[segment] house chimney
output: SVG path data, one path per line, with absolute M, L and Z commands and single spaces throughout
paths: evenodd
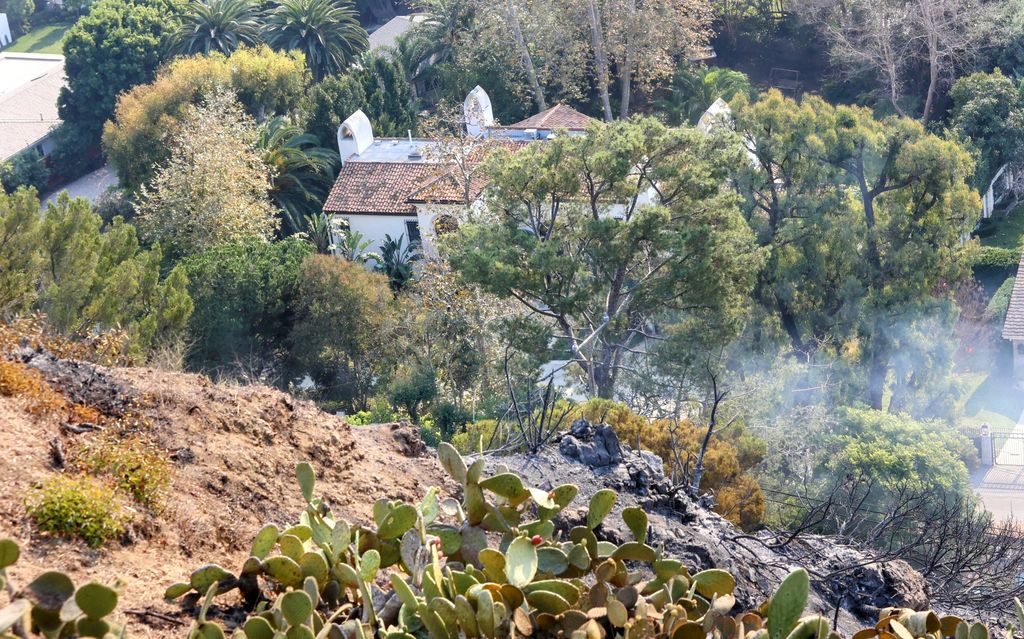
M 342 166 L 348 160 L 361 154 L 373 144 L 374 140 L 372 125 L 368 118 L 362 110 L 357 110 L 339 126 L 337 134 L 337 142 Z
M 490 99 L 486 91 L 478 85 L 467 95 L 464 104 L 464 119 L 467 133 L 472 136 L 479 136 L 487 127 L 492 127 L 495 123 Z

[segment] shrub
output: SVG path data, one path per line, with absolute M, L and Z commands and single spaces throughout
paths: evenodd
M 476 454 L 482 450 L 487 450 L 491 447 L 500 445 L 507 439 L 497 432 L 498 426 L 497 420 L 487 419 L 467 424 L 462 432 L 456 434 L 451 438 L 451 443 L 461 454 Z
M 1008 277 L 993 294 L 984 311 L 984 320 L 991 322 L 1002 323 L 1008 309 L 1016 278 L 1014 277 Z
M 715 493 L 715 511 L 745 529 L 750 529 L 762 523 L 766 508 L 765 497 L 757 483 L 747 472 L 763 458 L 766 449 L 764 443 L 746 434 L 740 425 L 734 425 L 725 433 L 713 437 L 708 446 L 704 459 L 704 473 L 701 479 L 700 490 Z M 610 424 L 625 444 L 652 452 L 662 459 L 669 474 L 680 473 L 679 460 L 691 466 L 702 445 L 704 430 L 687 421 L 650 420 L 633 412 L 623 404 L 597 398 L 580 405 L 577 410 L 581 416 L 592 422 L 602 422 Z
M 165 494 L 170 482 L 171 470 L 170 463 L 155 445 L 138 435 L 122 440 L 116 435 L 103 435 L 84 447 L 77 456 L 76 463 L 79 468 L 93 475 L 109 477 L 119 490 L 141 505 L 155 512 L 162 510 Z
M 107 366 L 129 365 L 132 360 L 127 354 L 130 337 L 127 332 L 117 329 L 92 332 L 88 335 L 78 335 L 71 337 L 58 334 L 51 329 L 44 314 L 38 313 L 32 315 L 20 317 L 5 323 L 0 323 L 0 351 L 21 346 L 26 346 L 35 350 L 45 350 L 62 359 L 76 359 Z
M 68 402 L 48 385 L 39 371 L 19 362 L 0 360 L 0 395 L 20 398 L 28 403 L 28 412 L 35 414 L 50 414 L 68 409 Z
M 359 411 L 345 418 L 351 425 L 364 425 L 390 423 L 397 421 L 402 417 L 399 413 L 394 411 L 391 404 L 384 397 L 375 397 L 370 400 L 368 410 Z
M 465 429 L 472 417 L 468 411 L 461 407 L 451 402 L 444 401 L 439 403 L 432 408 L 431 415 L 440 433 L 441 437 L 444 441 L 451 441 L 454 436 Z
M 32 187 L 39 193 L 45 192 L 49 181 L 50 175 L 49 171 L 42 156 L 34 150 L 19 154 L 9 161 L 0 164 L 0 186 L 11 194 L 20 187 Z
M 438 391 L 435 371 L 429 366 L 417 365 L 400 373 L 392 382 L 389 389 L 389 399 L 393 405 L 404 408 L 408 413 L 413 423 L 420 424 L 419 409 L 421 405 L 434 399 Z
M 992 246 L 982 246 L 971 253 L 970 259 L 970 263 L 972 267 L 977 269 L 982 268 L 992 269 L 1013 268 L 1017 267 L 1021 256 L 1019 250 L 1005 248 Z
M 122 501 L 113 485 L 103 480 L 85 475 L 58 474 L 31 491 L 26 501 L 26 511 L 41 531 L 78 538 L 95 547 L 124 534 L 128 520 Z

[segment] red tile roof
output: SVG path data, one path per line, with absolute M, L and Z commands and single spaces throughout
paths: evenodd
M 570 107 L 562 104 L 558 104 L 540 113 L 529 117 L 522 121 L 505 127 L 511 129 L 549 129 L 585 130 L 594 120 Z
M 1002 338 L 1010 340 L 1024 340 L 1024 254 L 1022 254 L 1017 275 L 1012 292 L 1002 331 Z
M 324 205 L 324 211 L 328 213 L 377 214 L 415 216 L 415 209 L 408 200 L 424 183 L 438 179 L 443 170 L 438 164 L 402 162 L 367 162 L 349 161 L 344 164 Z
M 466 195 L 464 187 L 464 178 L 453 170 L 447 174 L 430 179 L 424 183 L 408 197 L 408 201 L 414 203 L 425 203 L 464 204 Z M 473 201 L 479 196 L 489 181 L 482 174 L 470 175 L 469 201 Z

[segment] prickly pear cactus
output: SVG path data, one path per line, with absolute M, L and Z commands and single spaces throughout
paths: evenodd
M 114 588 L 91 582 L 76 588 L 69 577 L 62 572 L 51 571 L 41 574 L 20 591 L 11 585 L 6 570 L 20 558 L 20 547 L 11 539 L 0 539 L 0 589 L 7 588 L 13 595 L 11 601 L 0 610 L 0 638 L 23 637 L 35 634 L 48 638 L 77 636 L 101 639 L 112 639 L 121 635 L 122 629 L 111 623 L 107 618 L 116 608 L 119 594 Z
M 352 525 L 334 516 L 324 501 L 315 496 L 316 477 L 311 466 L 300 463 L 295 474 L 307 506 L 297 523 L 283 530 L 270 524 L 256 534 L 249 557 L 236 575 L 214 564 L 199 567 L 186 580 L 167 589 L 167 597 L 204 596 L 204 603 L 189 636 L 194 639 L 220 639 L 224 631 L 205 617 L 215 598 L 238 589 L 251 614 L 233 633 L 233 639 L 439 639 L 521 637 L 621 638 L 722 639 L 836 639 L 827 618 L 805 614 L 810 585 L 805 570 L 791 572 L 770 600 L 754 611 L 735 611 L 735 579 L 726 571 L 714 569 L 693 573 L 648 541 L 648 516 L 639 508 L 625 508 L 621 514 L 634 539 L 618 546 L 598 538 L 595 532 L 614 509 L 616 492 L 604 489 L 592 495 L 584 524 L 558 535 L 552 519 L 575 499 L 579 490 L 571 484 L 545 490 L 526 485 L 519 476 L 503 468 L 485 478 L 482 458 L 467 462 L 447 443 L 437 449 L 441 464 L 462 487 L 461 502 L 431 489 L 418 504 L 381 500 L 374 504 L 372 526 Z M 889 608 L 875 627 L 858 633 L 856 639 L 989 639 L 984 626 L 967 624 L 958 618 Z

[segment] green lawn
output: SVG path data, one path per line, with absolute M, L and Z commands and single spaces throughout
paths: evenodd
M 1009 376 L 999 370 L 990 374 L 978 373 L 966 375 L 961 377 L 967 386 L 966 400 L 963 407 L 964 411 L 963 426 L 978 427 L 983 423 L 988 423 L 994 432 L 1011 431 L 1024 411 L 1024 392 L 1014 388 Z
M 65 24 L 52 24 L 39 27 L 20 37 L 4 50 L 11 52 L 49 54 L 62 54 L 62 41 L 67 30 L 71 27 L 73 23 Z
M 1000 214 L 996 214 L 995 219 L 996 223 L 995 232 L 991 235 L 981 238 L 981 245 L 990 246 L 1017 250 L 1021 245 L 1024 234 L 1024 207 L 1019 207 L 1010 211 L 1005 218 Z

